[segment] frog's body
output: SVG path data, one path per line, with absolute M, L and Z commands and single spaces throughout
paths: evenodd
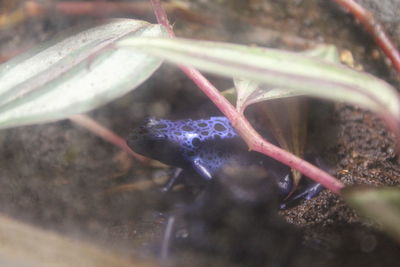
M 163 119 L 150 118 L 145 121 L 129 135 L 127 143 L 134 151 L 167 164 L 177 167 L 183 170 L 173 180 L 169 182 L 169 188 L 179 180 L 184 180 L 186 184 L 204 184 L 208 181 L 214 178 L 221 169 L 228 164 L 246 167 L 256 165 L 265 169 L 270 177 L 276 181 L 282 198 L 288 195 L 292 190 L 293 185 L 290 168 L 276 161 L 256 152 L 249 152 L 246 145 L 238 135 L 226 117 L 211 117 L 207 119 L 193 120 L 190 119 L 174 121 Z M 199 177 L 193 177 L 194 172 Z M 190 175 L 185 175 L 185 173 L 193 173 Z

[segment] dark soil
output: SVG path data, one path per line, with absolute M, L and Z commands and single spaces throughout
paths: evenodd
M 165 214 L 173 201 L 158 193 L 157 180 L 170 174 L 165 166 L 143 165 L 111 145 L 68 121 L 0 130 L 1 147 L 0 160 L 0 212 L 17 219 L 77 239 L 83 239 L 125 254 L 140 256 L 152 254 L 160 242 L 166 219 Z M 191 208 L 186 218 L 189 230 L 196 225 L 201 225 L 204 235 L 213 233 L 208 240 L 192 239 L 176 245 L 176 257 L 171 260 L 173 265 L 196 265 L 223 266 L 227 265 L 260 266 L 397 266 L 400 259 L 400 246 L 363 220 L 337 196 L 325 190 L 315 198 L 278 213 L 274 197 L 258 196 L 254 204 L 244 204 L 223 190 L 224 186 L 222 182 L 216 184 L 210 192 L 203 197 L 202 202 L 206 207 Z M 301 0 L 283 1 L 234 1 L 230 0 L 212 1 L 187 1 L 196 17 L 184 12 L 175 12 L 171 19 L 179 36 L 260 45 L 300 51 L 318 43 L 333 43 L 341 52 L 350 51 L 354 59 L 346 62 L 384 79 L 398 88 L 398 78 L 372 40 L 349 14 L 338 8 L 334 1 Z M 400 169 L 392 136 L 376 116 L 364 110 L 342 104 L 336 104 L 325 122 L 335 126 L 335 133 L 329 142 L 321 136 L 321 158 L 334 158 L 333 170 L 338 178 L 347 185 L 363 184 L 396 186 L 400 184 Z M 137 123 L 147 116 L 178 118 L 198 118 L 219 113 L 186 77 L 172 65 L 163 65 L 151 79 L 125 97 L 88 114 L 122 136 L 126 136 Z M 0 32 L 0 53 L 3 58 L 52 36 L 62 29 L 99 19 L 94 17 L 86 17 L 44 14 Z M 397 1 L 360 1 L 372 10 L 384 23 L 390 34 L 397 35 L 400 24 L 394 10 L 400 10 Z M 231 81 L 212 76 L 211 80 L 222 90 L 231 87 Z M 230 216 L 249 218 L 231 223 Z M 147 180 L 155 182 L 151 187 L 142 186 Z M 115 14 L 126 17 L 130 14 Z

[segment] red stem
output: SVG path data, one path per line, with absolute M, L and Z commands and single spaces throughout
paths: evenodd
M 250 150 L 257 151 L 273 158 L 291 167 L 296 169 L 306 176 L 321 184 L 336 194 L 340 194 L 340 190 L 345 186 L 342 183 L 327 173 L 307 162 L 284 150 L 264 140 L 253 128 L 243 115 L 237 111 L 201 73 L 196 70 L 196 69 L 184 66 L 180 66 L 181 69 L 210 99 L 232 123 L 232 124 L 248 145 Z M 159 0 L 151 0 L 155 14 L 159 23 L 165 26 L 171 38 L 175 38 L 175 35 Z
M 400 54 L 398 50 L 391 40 L 386 34 L 383 27 L 374 17 L 371 12 L 370 12 L 365 9 L 360 5 L 353 0 L 335 0 L 337 3 L 352 13 L 372 36 L 385 54 L 389 58 L 397 72 L 400 72 Z
M 25 11 L 28 16 L 35 16 L 43 13 L 49 11 L 52 7 L 56 11 L 66 15 L 79 16 L 87 15 L 96 16 L 105 16 L 111 14 L 115 14 L 123 12 L 128 13 L 143 15 L 148 14 L 151 10 L 151 6 L 146 2 L 124 2 L 118 3 L 114 2 L 94 1 L 90 2 L 86 1 L 72 1 L 74 2 L 63 1 L 55 2 L 54 5 L 47 5 L 37 1 L 38 0 L 30 0 L 25 2 L 24 7 Z
M 108 14 L 115 14 L 123 12 L 135 14 L 139 14 L 143 15 L 149 13 L 151 9 L 150 5 L 146 2 L 132 2 L 134 3 L 126 2 L 120 2 L 122 3 L 114 2 L 107 2 L 99 1 L 95 2 L 79 1 L 70 2 L 64 1 L 56 2 L 55 9 L 60 12 L 67 15 L 100 15 L 104 16 Z
M 72 115 L 69 119 L 75 123 L 85 128 L 93 133 L 98 136 L 120 148 L 128 153 L 140 161 L 145 162 L 149 161 L 149 159 L 138 154 L 131 150 L 127 145 L 125 139 L 118 135 L 96 122 L 96 121 L 85 115 L 75 114 L 77 115 Z

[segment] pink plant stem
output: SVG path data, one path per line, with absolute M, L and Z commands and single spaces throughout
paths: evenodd
M 291 167 L 296 169 L 306 176 L 321 184 L 336 194 L 340 194 L 340 190 L 345 186 L 342 183 L 327 173 L 307 162 L 284 150 L 264 140 L 253 128 L 243 115 L 236 110 L 200 72 L 193 68 L 184 66 L 180 66 L 181 70 L 203 91 L 232 123 L 232 124 L 248 145 L 250 150 L 257 151 L 273 158 Z M 171 38 L 175 38 L 175 35 L 159 0 L 151 0 L 155 14 L 159 23 L 165 26 Z
M 400 72 L 400 54 L 398 50 L 391 40 L 386 34 L 382 26 L 374 17 L 371 12 L 367 11 L 360 5 L 353 0 L 334 0 L 341 6 L 348 10 L 363 24 L 365 28 L 373 37 L 382 50 L 390 60 L 397 72 Z
M 50 2 L 46 4 L 41 1 L 33 0 L 29 0 L 24 2 L 23 10 L 27 16 L 36 16 L 43 13 L 48 12 L 51 10 L 67 15 L 74 16 L 82 16 L 86 15 L 93 16 L 103 16 L 120 13 L 122 12 L 126 13 L 130 13 L 138 15 L 143 15 L 147 14 L 151 12 L 151 5 L 147 2 L 118 2 L 96 1 L 56 1 Z M 172 5 L 169 5 L 170 9 Z
M 132 151 L 127 145 L 125 139 L 108 129 L 96 122 L 96 121 L 85 115 L 76 114 L 68 118 L 75 123 L 85 128 L 93 133 L 98 136 L 120 148 L 140 161 L 145 162 L 149 161 L 149 159 L 138 154 Z
M 55 4 L 55 9 L 60 12 L 67 15 L 102 15 L 102 16 L 124 12 L 127 13 L 138 14 L 142 15 L 147 14 L 151 12 L 151 8 L 148 2 L 133 2 L 135 1 L 127 2 L 113 2 L 99 1 L 95 2 L 81 1 L 75 1 L 71 2 L 65 1 L 61 1 L 56 3 Z

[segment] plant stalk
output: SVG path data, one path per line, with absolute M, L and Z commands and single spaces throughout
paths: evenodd
M 180 68 L 210 99 L 231 122 L 233 126 L 245 141 L 249 147 L 249 150 L 253 150 L 271 157 L 299 171 L 304 175 L 321 184 L 336 194 L 340 194 L 340 190 L 344 187 L 343 183 L 336 179 L 332 176 L 304 160 L 299 158 L 292 154 L 264 140 L 254 129 L 243 115 L 237 111 L 203 75 L 200 72 L 193 68 L 180 65 Z M 171 38 L 176 37 L 168 20 L 165 10 L 162 8 L 160 0 L 150 0 L 152 4 L 158 23 L 164 26 L 167 30 Z

